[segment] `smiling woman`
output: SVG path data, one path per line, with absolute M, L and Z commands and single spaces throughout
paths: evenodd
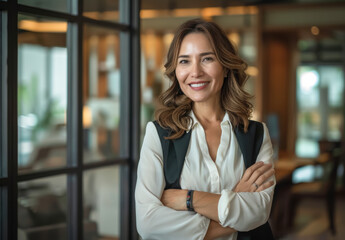
M 169 89 L 160 96 L 161 107 L 156 111 L 156 121 L 148 123 L 138 166 L 138 177 L 135 196 L 136 200 L 137 229 L 143 239 L 248 239 L 273 239 L 267 220 L 270 212 L 275 182 L 274 171 L 272 167 L 272 148 L 267 128 L 264 124 L 249 120 L 252 109 L 250 95 L 243 90 L 247 77 L 245 70 L 247 65 L 239 56 L 225 34 L 216 24 L 199 19 L 186 22 L 179 27 L 170 46 L 164 71 L 172 83 Z M 247 161 L 249 153 L 251 159 Z
M 193 33 L 186 36 L 182 42 L 178 59 L 179 59 L 176 69 L 176 76 L 182 91 L 196 104 L 203 103 L 207 101 L 212 101 L 214 104 L 219 105 L 220 95 L 221 88 L 223 84 L 223 80 L 226 75 L 225 69 L 222 66 L 217 60 L 212 50 L 210 43 L 204 34 L 200 33 Z
M 174 132 L 169 138 L 177 138 L 181 136 L 188 127 L 190 119 L 188 115 L 192 107 L 190 100 L 194 100 L 184 91 L 184 85 L 178 84 L 185 72 L 194 71 L 189 77 L 189 83 L 200 83 L 200 76 L 195 76 L 195 71 L 205 77 L 204 66 L 210 66 L 208 71 L 212 71 L 212 75 L 216 74 L 221 85 L 220 104 L 221 108 L 231 113 L 229 116 L 234 125 L 243 124 L 246 130 L 248 126 L 248 120 L 252 111 L 252 105 L 249 101 L 251 97 L 243 88 L 248 76 L 245 72 L 247 65 L 238 55 L 233 45 L 230 43 L 223 30 L 213 23 L 205 22 L 196 26 L 191 25 L 196 24 L 191 21 L 182 25 L 176 33 L 167 56 L 167 61 L 165 65 L 166 71 L 165 73 L 172 82 L 171 87 L 160 96 L 161 107 L 156 112 L 156 119 L 164 127 L 171 128 Z M 178 106 L 180 107 L 172 108 L 169 106 Z M 190 65 L 194 68 L 191 71 Z M 201 64 L 196 64 L 198 60 Z M 194 60 L 192 55 L 190 54 L 194 54 Z M 174 121 L 179 118 L 179 121 Z M 225 80 L 223 85 L 223 78 Z

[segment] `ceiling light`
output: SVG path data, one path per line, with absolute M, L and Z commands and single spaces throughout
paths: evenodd
M 311 33 L 316 36 L 317 35 L 319 35 L 320 31 L 318 27 L 316 26 L 312 26 L 311 29 Z

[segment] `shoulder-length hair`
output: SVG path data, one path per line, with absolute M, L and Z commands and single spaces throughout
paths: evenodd
M 245 72 L 247 65 L 239 56 L 236 50 L 227 37 L 225 33 L 217 24 L 200 19 L 194 19 L 186 22 L 179 27 L 176 32 L 169 49 L 167 56 L 167 61 L 165 65 L 165 75 L 169 78 L 172 83 L 170 87 L 158 97 L 160 105 L 155 112 L 155 118 L 162 127 L 172 130 L 171 135 L 166 139 L 175 139 L 182 136 L 192 123 L 192 120 L 189 114 L 192 109 L 193 101 L 183 94 L 181 90 L 175 73 L 181 44 L 185 36 L 191 33 L 203 33 L 208 38 L 217 59 L 227 72 L 227 76 L 224 81 L 221 91 L 221 107 L 228 112 L 230 120 L 233 126 L 243 125 L 245 131 L 247 131 L 249 120 L 253 106 L 250 102 L 251 96 L 244 89 L 244 85 L 248 77 Z

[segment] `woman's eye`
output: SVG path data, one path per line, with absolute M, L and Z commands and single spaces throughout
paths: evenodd
M 213 61 L 213 58 L 211 57 L 205 57 L 203 60 L 204 62 L 207 61 L 205 62 L 209 61 Z
M 181 60 L 180 59 L 179 64 L 184 64 L 188 63 L 188 60 Z

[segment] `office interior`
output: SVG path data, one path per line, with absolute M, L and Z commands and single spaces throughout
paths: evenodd
M 165 57 L 176 27 L 188 19 L 201 18 L 218 23 L 225 31 L 228 37 L 248 64 L 246 90 L 254 96 L 252 102 L 255 108 L 251 119 L 267 123 L 273 145 L 277 184 L 269 222 L 276 239 L 345 239 L 345 172 L 344 141 L 345 97 L 345 0 L 249 0 L 237 1 L 187 0 L 104 0 L 100 1 L 82 0 L 42 1 L 31 0 L 1 1 L 0 7 L 1 96 L 0 101 L 0 239 L 37 240 L 72 240 L 76 239 L 97 240 L 139 239 L 135 226 L 134 189 L 141 142 L 148 122 L 153 120 L 159 94 L 169 87 L 169 80 L 164 75 Z

